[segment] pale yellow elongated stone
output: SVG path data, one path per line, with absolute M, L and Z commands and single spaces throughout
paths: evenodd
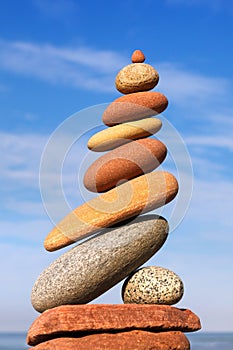
M 171 201 L 176 195 L 178 191 L 178 184 L 176 178 L 171 174 L 167 172 L 159 171 L 140 176 L 106 192 L 76 208 L 63 219 L 48 235 L 45 239 L 44 244 L 45 249 L 49 251 L 53 251 L 69 245 L 102 229 L 135 216 L 152 210 L 160 207 Z
M 110 150 L 120 146 L 131 141 L 132 140 L 136 140 L 142 138 L 148 137 L 158 132 L 162 128 L 162 123 L 160 119 L 156 118 L 146 118 L 141 120 L 120 124 L 103 130 L 93 135 L 88 141 L 88 148 L 93 151 L 97 151 L 101 152 Z

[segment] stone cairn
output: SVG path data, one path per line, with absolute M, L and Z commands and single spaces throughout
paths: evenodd
M 163 206 L 174 198 L 178 191 L 178 185 L 174 175 L 164 171 L 152 171 L 165 160 L 167 148 L 161 141 L 148 137 L 159 131 L 162 125 L 160 120 L 152 117 L 164 111 L 169 103 L 162 93 L 149 91 L 157 85 L 159 78 L 157 71 L 150 65 L 143 63 L 145 59 L 144 55 L 139 49 L 132 54 L 132 63 L 121 70 L 116 77 L 116 87 L 123 95 L 111 103 L 103 112 L 103 123 L 110 127 L 89 138 L 88 148 L 95 152 L 109 151 L 96 160 L 87 170 L 84 177 L 84 184 L 87 189 L 94 192 L 105 192 L 78 207 L 65 217 L 46 237 L 44 245 L 48 251 L 53 251 L 69 245 L 91 235 L 96 234 L 62 255 L 41 273 L 34 285 L 31 298 L 33 307 L 42 314 L 35 320 L 28 331 L 27 342 L 35 349 L 81 349 L 124 349 L 131 350 L 144 349 L 182 350 L 191 348 L 189 342 L 184 333 L 201 329 L 200 320 L 192 311 L 171 306 L 179 301 L 183 295 L 183 283 L 175 273 L 165 268 L 154 266 L 139 268 L 161 248 L 168 235 L 168 223 L 163 217 L 156 215 L 140 215 Z M 124 279 L 126 278 L 122 288 L 122 297 L 124 304 L 87 304 Z

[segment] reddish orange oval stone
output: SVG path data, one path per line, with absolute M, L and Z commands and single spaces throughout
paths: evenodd
M 142 119 L 162 113 L 166 109 L 168 105 L 168 101 L 166 96 L 159 92 L 148 91 L 144 92 L 138 92 L 125 95 L 120 97 L 115 100 L 107 107 L 102 116 L 103 123 L 106 125 L 111 126 L 131 121 Z
M 93 192 L 104 192 L 116 186 L 116 185 L 144 174 L 150 172 L 161 164 L 165 158 L 167 153 L 166 146 L 159 140 L 149 138 L 130 142 L 111 151 L 99 158 L 88 168 L 84 176 L 84 184 L 87 189 Z

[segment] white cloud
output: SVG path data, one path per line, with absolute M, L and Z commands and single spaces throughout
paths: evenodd
M 110 92 L 114 90 L 114 75 L 119 68 L 125 64 L 125 62 L 121 55 L 111 51 L 103 50 L 102 51 L 84 47 L 57 47 L 52 45 L 28 43 L 24 42 L 12 42 L 0 41 L 0 69 L 8 70 L 28 76 L 34 77 L 54 84 L 62 84 L 69 85 L 73 87 L 80 87 L 88 90 L 92 90 Z
M 200 147 L 208 147 L 223 148 L 227 149 L 232 152 L 233 152 L 233 140 L 231 136 L 230 135 L 226 137 L 226 135 L 210 135 L 212 136 L 206 135 L 201 135 L 203 136 L 194 135 L 196 136 L 187 137 L 186 140 L 187 144 Z
M 2 156 L 1 162 L 2 164 L 1 174 L 3 189 L 10 189 L 15 190 L 21 187 L 34 188 L 32 189 L 38 188 L 38 179 L 40 159 L 41 154 L 46 141 L 47 137 L 43 135 L 33 134 L 17 134 L 6 132 L 0 132 L 1 145 L 0 145 Z
M 88 47 L 59 47 L 54 45 L 23 42 L 13 42 L 0 40 L 0 69 L 7 70 L 20 74 L 40 79 L 53 84 L 64 84 L 72 87 L 95 91 L 110 92 L 114 91 L 114 84 L 116 73 L 124 66 L 130 63 L 123 55 L 113 51 L 105 50 L 99 50 Z M 158 88 L 163 90 L 168 97 L 175 103 L 182 105 L 189 103 L 193 105 L 205 102 L 209 102 L 209 98 L 222 98 L 229 88 L 229 84 L 227 80 L 220 77 L 209 77 L 197 72 L 193 72 L 170 62 L 161 62 L 154 65 L 159 72 L 161 79 Z
M 232 241 L 233 220 L 232 213 L 232 204 L 233 182 L 232 180 L 228 180 L 220 179 L 216 180 L 210 176 L 203 179 L 194 178 L 194 187 L 190 210 L 189 211 L 189 217 L 196 220 L 203 228 L 202 234 L 211 236 L 212 231 L 219 233 L 219 240 L 227 240 Z
M 200 111 L 204 104 L 208 105 L 211 100 L 215 99 L 215 104 L 217 99 L 222 99 L 225 95 L 229 93 L 229 84 L 228 80 L 220 77 L 210 77 L 194 72 L 188 70 L 175 64 L 169 63 L 159 63 L 154 65 L 159 72 L 161 79 L 160 78 L 159 89 L 162 90 L 168 97 L 169 95 L 169 100 L 172 100 L 172 104 L 178 104 L 185 107 L 189 106 L 196 106 Z M 218 89 L 215 87 L 218 86 Z
M 5 196 L 4 201 L 4 206 L 7 211 L 12 211 L 10 212 L 15 213 L 23 215 L 21 216 L 34 217 L 34 218 L 44 216 L 45 212 L 41 201 L 39 195 L 33 196 L 37 198 L 26 199 L 23 198 L 23 193 L 20 197 L 20 203 L 19 200 L 19 194 L 18 194 L 14 196 L 12 192 L 8 193 L 9 197 L 7 199 L 7 195 Z
M 1 163 L 1 189 L 2 195 L 0 200 L 2 208 L 6 213 L 19 214 L 24 216 L 38 218 L 45 214 L 40 193 L 40 185 L 39 181 L 40 173 L 40 163 L 44 148 L 46 143 L 49 139 L 47 135 L 37 134 L 17 134 L 0 131 L 0 137 L 1 141 L 0 148 L 2 156 Z M 69 203 L 71 202 L 76 206 L 82 201 L 78 192 L 78 184 L 77 171 L 78 167 L 81 162 L 81 157 L 84 155 L 83 148 L 76 144 L 70 151 L 72 156 L 69 155 L 69 149 L 67 149 L 68 155 L 62 160 L 59 154 L 63 154 L 63 144 L 67 144 L 66 139 L 68 136 L 64 134 L 57 138 L 52 150 L 50 148 L 50 157 L 48 160 L 48 168 L 43 168 L 43 178 L 48 190 L 49 194 L 47 198 L 49 201 L 49 206 L 53 212 L 57 212 L 60 220 L 64 215 L 61 197 L 63 190 L 67 201 L 66 209 L 71 210 L 73 206 Z M 57 164 L 57 158 L 59 165 L 61 163 L 61 169 L 58 169 L 52 165 Z M 57 187 L 61 182 L 61 187 Z
M 43 246 L 43 241 L 48 232 L 52 229 L 52 225 L 49 220 L 43 212 L 44 216 L 40 219 L 22 220 L 11 220 L 7 221 L 6 219 L 0 222 L 0 232 L 1 232 L 0 236 L 1 242 L 7 242 L 7 241 L 11 242 L 13 248 L 22 245 L 32 247 L 38 247 L 38 245 Z M 26 210 L 30 209 L 31 203 L 28 203 Z
M 110 73 L 118 69 L 122 65 L 126 63 L 122 56 L 117 53 L 112 51 L 102 50 L 96 50 L 91 48 L 85 47 L 79 47 L 75 48 L 69 47 L 57 47 L 52 45 L 46 44 L 37 44 L 22 42 L 12 42 L 8 47 L 15 51 L 16 54 L 28 55 L 28 59 L 32 58 L 36 59 L 36 55 L 38 55 L 38 59 L 45 58 L 43 59 L 50 58 L 52 62 L 56 61 L 58 63 L 64 62 L 77 65 L 76 68 L 80 65 L 85 67 L 94 69 L 95 71 L 99 71 L 103 73 Z
M 231 138 L 232 131 L 233 125 L 233 111 L 230 105 L 231 104 L 231 100 L 229 100 L 228 103 L 224 103 L 219 106 L 218 107 L 219 110 L 212 111 L 206 111 L 205 114 L 203 122 L 202 126 L 204 130 L 204 132 L 210 134 L 211 132 L 215 134 L 215 136 L 224 135 L 224 137 Z M 207 122 L 206 125 L 203 123 Z

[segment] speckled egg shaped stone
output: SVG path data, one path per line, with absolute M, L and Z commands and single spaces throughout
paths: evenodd
M 184 287 L 182 282 L 179 276 L 172 271 L 162 267 L 155 266 L 151 266 L 142 268 L 130 275 L 126 280 L 122 288 L 122 298 L 125 303 L 150 304 L 162 304 L 171 305 L 175 304 L 180 301 L 183 295 L 184 291 Z
M 159 75 L 157 71 L 150 65 L 143 63 L 133 63 L 126 66 L 120 70 L 116 77 L 115 83 L 117 90 L 124 94 L 133 93 L 143 91 L 147 91 L 153 89 L 158 83 L 159 79 Z
M 142 216 L 129 223 L 113 229 L 103 231 L 98 235 L 80 244 L 63 254 L 41 273 L 34 285 L 31 296 L 32 305 L 37 311 L 42 312 L 46 310 L 57 306 L 71 304 L 84 304 L 93 300 L 125 278 L 134 270 L 142 265 L 160 249 L 166 240 L 168 233 L 168 223 L 164 218 L 153 215 Z

